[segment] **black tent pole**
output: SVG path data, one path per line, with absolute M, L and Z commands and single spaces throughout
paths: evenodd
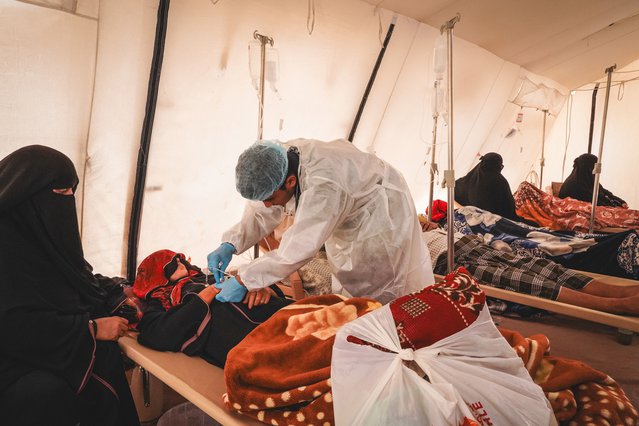
M 134 282 L 137 264 L 137 257 L 143 199 L 148 159 L 157 100 L 164 51 L 170 0 L 160 0 L 158 7 L 156 29 L 154 47 L 148 87 L 144 118 L 137 161 L 136 176 L 129 224 L 127 262 L 127 280 Z
M 358 110 L 352 127 L 348 137 L 349 141 L 352 143 L 362 114 L 376 76 L 394 29 L 396 20 L 396 16 L 393 16 L 381 49 L 379 53 L 374 67 L 363 96 Z
M 591 103 L 591 110 L 589 130 L 588 146 L 587 153 L 590 154 L 592 150 L 593 133 L 594 127 L 594 123 L 596 108 L 596 102 L 597 94 L 599 87 L 600 83 L 596 83 L 593 91 Z

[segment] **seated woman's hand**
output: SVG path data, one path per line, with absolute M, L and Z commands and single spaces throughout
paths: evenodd
M 94 320 L 97 326 L 96 340 L 111 341 L 116 341 L 127 333 L 128 329 L 128 321 L 124 318 L 116 316 L 108 317 L 99 318 Z
M 244 304 L 248 304 L 248 308 L 250 309 L 254 306 L 263 305 L 267 304 L 270 300 L 271 296 L 275 295 L 274 291 L 268 287 L 253 291 L 249 291 L 246 295 L 243 301 Z

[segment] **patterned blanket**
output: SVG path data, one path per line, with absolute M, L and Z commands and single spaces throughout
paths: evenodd
M 380 307 L 379 303 L 371 299 L 359 298 L 345 299 L 335 294 L 307 298 L 284 308 L 252 332 L 228 354 L 225 370 L 227 393 L 222 396 L 230 409 L 271 425 L 294 425 L 313 424 L 327 426 L 334 425 L 333 400 L 330 374 L 333 342 L 337 331 L 344 324 Z M 513 331 L 501 329 L 502 334 L 521 358 L 534 381 L 541 386 L 550 401 L 557 419 L 568 424 L 589 424 L 590 419 L 595 419 L 593 424 L 639 425 L 637 412 L 620 387 L 612 378 L 578 361 L 549 356 L 549 340 L 541 334 L 526 338 Z M 445 291 L 453 309 L 460 303 L 468 300 L 472 287 L 450 285 L 452 279 L 426 288 L 439 293 Z M 417 333 L 416 338 L 436 341 L 460 329 L 451 323 L 450 330 L 439 327 L 429 327 L 412 330 L 399 330 L 403 333 Z M 469 419 L 468 425 L 479 424 Z
M 523 218 L 534 221 L 543 227 L 547 227 L 554 230 L 570 230 L 585 231 L 589 229 L 592 204 L 569 198 L 562 199 L 546 193 L 527 182 L 522 182 L 514 194 L 516 213 Z M 634 229 L 639 229 L 639 211 L 615 207 L 608 207 L 598 206 L 595 210 L 595 220 L 594 229 L 600 229 L 608 227 L 616 227 Z
M 600 273 L 624 278 L 639 279 L 639 232 L 631 230 L 613 234 L 587 234 L 570 231 L 553 231 L 510 220 L 473 206 L 465 206 L 455 210 L 454 219 L 454 229 L 466 235 L 475 234 L 483 236 L 483 242 L 499 250 L 519 255 L 546 258 L 569 268 Z
M 237 346 L 229 352 L 225 368 L 225 376 L 227 391 L 223 398 L 229 408 L 268 424 L 291 424 L 295 425 L 316 424 L 322 425 L 333 424 L 333 414 L 330 376 L 332 348 L 337 330 L 344 324 L 380 307 L 380 303 L 370 299 L 360 298 L 346 299 L 337 295 L 323 295 L 304 299 L 282 309 L 252 332 Z
M 498 329 L 521 358 L 534 381 L 541 386 L 551 404 L 557 420 L 565 425 L 621 425 L 632 426 L 639 425 L 638 413 L 621 388 L 611 377 L 581 362 L 566 358 L 550 356 L 550 342 L 546 336 L 538 334 L 526 338 L 517 332 L 503 328 Z

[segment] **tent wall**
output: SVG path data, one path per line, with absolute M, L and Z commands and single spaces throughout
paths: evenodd
M 100 2 L 100 17 L 96 79 L 91 126 L 87 148 L 87 169 L 83 227 L 83 240 L 86 257 L 96 270 L 110 275 L 124 275 L 126 262 L 126 252 L 130 210 L 138 149 L 144 113 L 154 38 L 157 9 L 157 1 L 108 0 Z
M 44 8 L 9 0 L 0 0 L 0 158 L 20 147 L 33 144 L 47 145 L 65 152 L 75 163 L 79 176 L 83 178 L 85 149 L 90 120 L 95 67 L 97 21 L 48 8 Z M 77 197 L 81 200 L 83 194 L 81 187 Z
M 265 92 L 264 138 L 285 140 L 301 137 L 329 140 L 347 136 L 373 65 L 381 47 L 379 17 L 371 6 L 363 2 L 325 1 L 316 3 L 315 28 L 310 36 L 307 30 L 307 3 L 291 0 L 272 2 L 249 1 L 213 3 L 199 0 L 172 2 L 148 173 L 140 242 L 140 258 L 159 248 L 169 248 L 190 254 L 196 263 L 203 264 L 206 254 L 219 244 L 222 232 L 239 219 L 244 203 L 234 189 L 234 166 L 239 153 L 256 140 L 258 100 L 249 76 L 248 49 L 255 31 L 273 37 L 279 57 L 277 93 L 268 85 Z M 369 99 L 354 142 L 359 148 L 373 151 L 403 171 L 420 210 L 425 208 L 428 184 L 426 162 L 431 124 L 431 51 L 439 31 L 405 17 L 400 16 Z M 456 67 L 458 158 L 463 174 L 471 166 L 481 145 L 499 119 L 521 71 L 519 67 L 508 63 L 478 47 L 458 40 L 455 49 Z M 380 10 L 383 37 L 392 16 L 390 12 Z M 440 149 L 440 164 L 445 165 L 446 149 Z
M 621 82 L 639 77 L 639 72 L 630 72 L 639 69 L 639 60 L 615 72 L 612 80 L 605 133 L 600 182 L 604 187 L 623 199 L 634 209 L 639 209 L 639 174 L 637 167 L 637 158 L 639 158 L 639 120 L 637 120 L 637 107 L 639 103 L 639 81 L 630 81 L 622 85 Z M 571 173 L 573 161 L 577 156 L 587 152 L 593 83 L 573 92 L 572 96 L 573 102 L 570 111 L 566 106 L 558 117 L 556 124 L 549 134 L 547 164 L 549 177 L 558 182 L 562 181 Z M 601 128 L 604 106 L 606 80 L 603 80 L 597 95 L 597 103 L 593 136 L 592 153 L 598 155 L 601 136 Z
M 139 260 L 156 249 L 169 248 L 191 255 L 194 263 L 204 266 L 206 254 L 218 245 L 222 232 L 240 217 L 244 202 L 234 189 L 234 166 L 239 153 L 256 140 L 258 100 L 250 79 L 248 47 L 255 31 L 273 37 L 280 61 L 276 87 L 266 86 L 264 105 L 264 138 L 285 140 L 301 137 L 329 140 L 347 136 L 392 16 L 390 12 L 356 0 L 325 0 L 315 3 L 315 13 L 309 13 L 308 3 L 297 0 L 236 0 L 232 1 L 184 0 L 171 2 L 163 68 L 149 160 L 139 250 Z M 0 137 L 12 142 L 0 145 L 0 156 L 36 140 L 67 152 L 82 172 L 87 155 L 83 224 L 86 258 L 103 274 L 124 275 L 129 211 L 154 38 L 157 0 L 134 1 L 112 0 L 99 2 L 99 22 L 48 9 L 1 0 L 0 21 L 13 11 L 20 42 L 39 54 L 42 42 L 59 43 L 76 26 L 87 28 L 81 37 L 69 37 L 68 43 L 85 46 L 85 50 L 59 45 L 31 79 L 50 85 L 23 98 L 15 87 L 34 86 L 24 74 L 5 84 L 5 76 L 15 74 L 25 57 L 17 50 L 0 67 L 2 93 L 9 95 L 12 121 L 2 117 L 12 132 L 1 131 Z M 353 142 L 361 149 L 374 152 L 400 169 L 407 179 L 419 211 L 424 211 L 428 197 L 428 168 L 432 126 L 432 50 L 439 30 L 399 15 L 397 24 Z M 504 134 L 513 126 L 519 108 L 509 102 L 521 76 L 543 80 L 471 43 L 455 39 L 455 175 L 461 176 L 477 163 L 478 155 L 495 150 L 505 155 L 505 174 L 514 188 L 537 168 L 541 139 L 541 113 L 527 109 L 521 129 L 507 139 Z M 49 34 L 29 37 L 28 21 L 33 13 L 48 21 L 64 21 L 55 38 Z M 562 132 L 562 116 L 548 120 L 549 136 L 554 142 Z M 437 155 L 440 171 L 445 170 L 447 150 L 441 144 Z M 57 103 L 65 106 L 63 121 L 46 119 L 59 110 Z M 47 70 L 53 66 L 64 67 L 53 82 Z M 42 93 L 56 97 L 55 102 L 41 106 Z M 438 132 L 440 144 L 446 143 L 446 129 L 442 124 Z M 9 45 L 12 37 L 2 26 L 1 37 Z M 435 198 L 445 198 L 445 191 L 436 185 Z M 314 30 L 309 36 L 308 17 L 315 20 Z M 73 142 L 59 143 L 56 131 Z M 35 120 L 41 131 L 31 132 Z M 554 181 L 552 171 L 543 174 Z M 37 64 L 35 56 L 27 62 Z

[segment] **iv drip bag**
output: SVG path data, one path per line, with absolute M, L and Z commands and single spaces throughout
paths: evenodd
M 273 47 L 267 45 L 265 55 L 265 80 L 268 81 L 271 88 L 274 92 L 277 92 L 277 84 L 279 73 L 279 60 L 278 51 Z
M 255 90 L 259 89 L 260 74 L 261 62 L 261 43 L 256 40 L 249 42 L 248 50 L 249 56 L 249 68 L 251 83 Z
M 438 36 L 435 42 L 435 45 L 433 53 L 433 65 L 434 79 L 439 81 L 443 80 L 447 67 L 447 39 L 446 35 L 442 35 Z
M 267 81 L 274 92 L 277 92 L 276 84 L 278 79 L 279 69 L 279 62 L 278 51 L 274 48 L 267 45 L 265 49 L 264 76 L 265 83 Z M 261 63 L 261 43 L 256 40 L 249 42 L 249 67 L 251 83 L 255 90 L 259 90 Z

